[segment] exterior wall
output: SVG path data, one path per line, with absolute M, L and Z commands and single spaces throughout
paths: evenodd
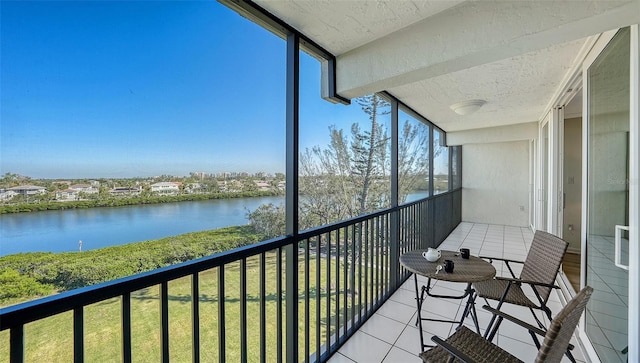
M 519 226 L 528 227 L 528 214 L 529 156 L 528 141 L 515 141 L 486 144 L 468 144 L 463 146 L 463 178 L 462 221 Z
M 176 183 L 168 182 L 161 182 L 150 185 L 152 192 L 169 193 L 179 192 L 179 188 Z

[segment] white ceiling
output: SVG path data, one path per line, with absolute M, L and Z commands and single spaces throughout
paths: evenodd
M 543 115 L 550 99 L 576 61 L 576 57 L 586 40 L 582 39 L 548 48 L 450 73 L 389 89 L 389 92 L 447 131 L 457 131 L 472 128 L 490 127 L 507 124 L 526 123 L 539 120 Z M 464 116 L 456 114 L 449 106 L 455 103 L 473 99 L 481 99 L 487 102 L 478 112 Z
M 340 95 L 351 98 L 379 91 L 387 91 L 446 131 L 458 131 L 539 121 L 555 97 L 562 92 L 568 79 L 582 61 L 594 39 L 601 32 L 640 22 L 640 0 L 610 1 L 495 1 L 361 0 L 357 1 L 321 0 L 255 0 L 258 4 L 295 28 L 335 55 L 337 59 L 337 87 Z M 482 99 L 488 102 L 477 112 L 464 116 L 457 115 L 448 106 L 468 99 Z
M 349 0 L 345 1 L 327 0 L 257 0 L 256 3 L 268 10 L 302 33 L 312 39 L 335 55 L 339 55 L 401 29 L 409 25 L 429 17 L 463 2 L 463 0 L 438 1 L 374 0 Z

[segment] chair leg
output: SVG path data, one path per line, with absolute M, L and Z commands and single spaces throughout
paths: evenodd
M 540 328 L 541 329 L 545 330 L 547 329 L 545 325 L 538 317 L 533 309 L 534 308 L 529 307 L 529 309 L 532 314 L 534 318 L 534 319 Z M 550 312 L 547 312 L 545 309 L 545 312 L 549 318 L 549 321 L 553 320 L 552 319 L 550 316 Z
M 535 311 L 531 308 L 529 308 L 536 321 L 540 328 L 546 331 L 547 327 L 542 323 L 535 313 Z M 543 310 L 545 313 L 550 322 L 552 319 L 552 315 L 550 310 L 546 305 L 542 305 L 541 310 Z M 567 357 L 572 363 L 576 363 L 576 361 L 571 352 L 571 348 L 569 347 L 568 347 L 565 353 Z M 540 348 L 539 344 L 535 335 L 535 334 L 531 333 L 532 337 L 533 337 L 537 347 Z
M 492 342 L 492 340 L 496 334 L 497 333 L 502 321 L 503 321 L 503 317 L 498 317 L 495 323 L 495 324 L 491 330 L 488 329 L 485 333 L 484 337 L 487 341 Z

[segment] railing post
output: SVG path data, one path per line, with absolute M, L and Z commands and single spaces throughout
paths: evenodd
M 74 361 L 79 363 L 84 362 L 84 323 L 83 306 L 73 308 L 73 323 L 74 345 Z
M 399 154 L 398 150 L 399 138 L 398 111 L 398 103 L 395 99 L 390 102 L 391 106 L 391 168 L 392 172 L 391 179 L 391 207 L 397 209 L 391 213 L 390 234 L 391 239 L 390 244 L 390 286 L 392 292 L 398 287 L 400 269 L 399 263 L 400 243 L 400 214 L 396 207 L 398 206 L 399 192 L 398 159 Z
M 199 289 L 199 273 L 197 272 L 192 274 L 192 288 L 191 292 L 192 296 L 192 359 L 193 363 L 200 363 L 200 311 L 199 298 L 200 294 Z
M 10 329 L 10 361 L 13 363 L 20 363 L 24 362 L 24 325 L 18 325 Z
M 132 346 L 131 323 L 131 292 L 125 292 L 122 296 L 122 310 L 121 314 L 122 324 L 122 358 L 124 363 L 132 363 Z
M 391 243 L 390 244 L 390 290 L 393 291 L 398 287 L 399 277 L 399 268 L 400 240 L 400 230 L 399 226 L 400 212 L 397 210 L 391 213 L 390 228 Z
M 160 285 L 160 298 L 161 332 L 161 361 L 164 363 L 168 363 L 170 360 L 170 353 L 169 346 L 170 342 L 169 333 L 169 318 L 168 295 L 168 281 L 163 281 Z

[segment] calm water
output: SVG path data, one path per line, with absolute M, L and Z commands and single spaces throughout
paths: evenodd
M 82 250 L 87 250 L 133 242 L 156 239 L 186 233 L 247 224 L 246 210 L 254 211 L 260 205 L 270 203 L 279 204 L 284 203 L 284 197 L 259 197 L 160 204 L 112 208 L 99 208 L 0 215 L 0 256 L 22 252 L 47 251 L 56 252 L 77 251 L 82 239 Z
M 284 203 L 284 197 L 259 197 L 257 198 L 245 198 L 160 204 L 112 208 L 101 208 L 10 214 L 0 215 L 0 256 L 22 252 L 32 252 L 41 251 L 54 252 L 77 251 L 82 239 L 82 250 L 87 250 L 128 243 L 161 238 L 190 232 L 217 229 L 223 227 L 248 224 L 246 217 L 247 210 L 253 211 L 260 205 L 269 203 L 280 204 Z M 408 195 L 407 201 L 412 201 L 427 196 L 423 193 Z

